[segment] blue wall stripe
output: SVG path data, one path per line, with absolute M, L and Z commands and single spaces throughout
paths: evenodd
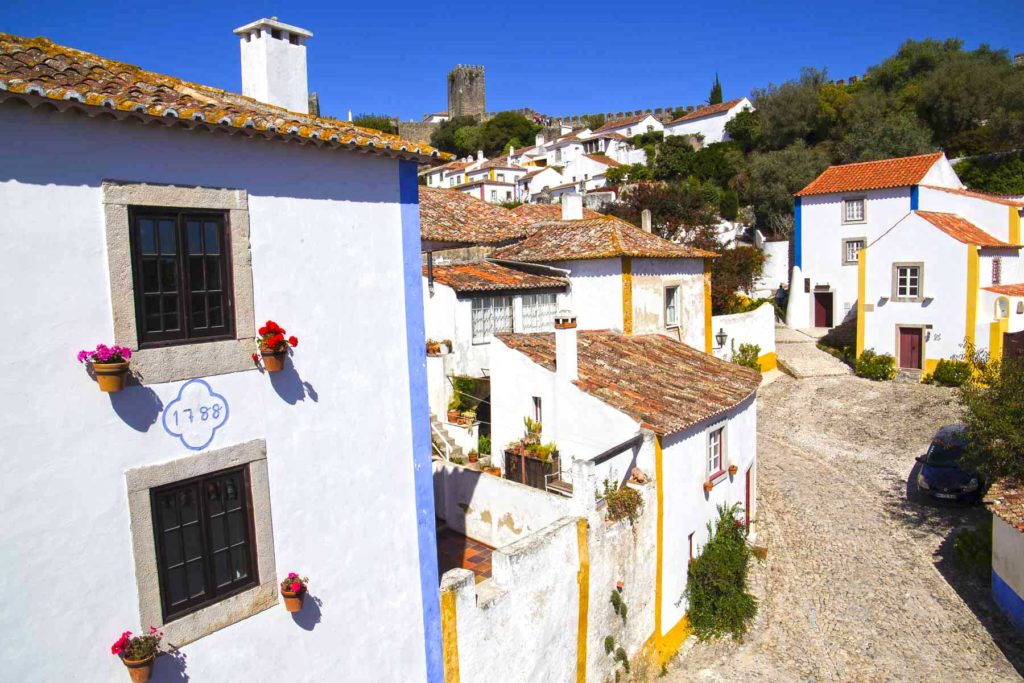
M 1024 601 L 998 574 L 993 567 L 992 574 L 992 592 L 994 600 L 1000 608 L 1010 619 L 1019 630 L 1024 630 Z
M 417 166 L 414 161 L 399 161 L 399 173 L 404 271 L 406 328 L 411 415 L 415 498 L 418 533 L 418 540 L 427 679 L 427 683 L 443 683 L 444 679 L 439 591 L 430 438 L 429 412 L 425 352 L 425 331 L 422 286 L 421 241 L 418 196 Z
M 794 266 L 802 267 L 802 197 L 796 197 L 794 207 Z M 790 286 L 796 286 L 795 283 Z
M 920 186 L 916 185 L 911 186 L 910 201 L 910 207 L 911 211 L 917 211 L 919 208 L 919 187 Z

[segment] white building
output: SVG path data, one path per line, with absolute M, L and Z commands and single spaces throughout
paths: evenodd
M 2 363 L 5 454 L 18 473 L 0 481 L 0 506 L 8 522 L 0 536 L 6 604 L 0 630 L 3 642 L 59 643 L 59 656 L 28 657 L 18 646 L 0 650 L 3 677 L 11 681 L 127 680 L 123 665 L 107 649 L 120 633 L 159 627 L 184 655 L 158 657 L 153 680 L 319 680 L 380 681 L 444 681 L 430 466 L 416 166 L 437 157 L 432 148 L 301 113 L 291 69 L 246 59 L 243 83 L 266 83 L 265 103 L 32 38 L 0 34 L 0 117 L 7 140 L 0 150 L 0 231 L 7 246 L 0 259 L 8 292 L 0 308 L 24 353 Z M 102 394 L 74 354 L 99 342 L 131 346 L 133 379 L 120 393 Z M 283 371 L 268 375 L 253 364 L 256 328 L 271 317 L 301 340 Z M 241 29 L 243 54 L 262 41 L 287 41 L 262 53 L 298 59 L 306 32 L 264 19 Z M 290 616 L 278 599 L 278 582 L 291 570 L 311 578 L 303 611 Z
M 699 108 L 664 125 L 665 137 L 683 135 L 699 136 L 705 145 L 731 140 L 725 128 L 726 124 L 742 111 L 754 110 L 748 98 L 744 97 L 724 102 Z
M 1024 513 L 1024 492 L 1007 479 L 994 482 L 985 497 L 985 504 L 991 512 L 993 525 L 992 544 L 991 590 L 994 601 L 1019 631 L 1024 631 Z
M 1015 317 L 1018 300 L 1015 285 L 1024 281 L 1019 251 L 1022 201 L 966 190 L 942 153 L 830 167 L 796 196 L 794 263 L 803 277 L 791 285 L 788 324 L 795 327 L 830 327 L 842 321 L 857 322 L 857 348 L 894 354 L 903 368 L 931 370 L 939 359 L 963 354 L 965 343 L 998 357 L 1002 353 L 1003 334 L 1024 330 L 1024 319 Z
M 627 138 L 642 134 L 664 130 L 664 125 L 651 114 L 638 114 L 636 115 L 608 120 L 600 127 L 593 132 L 594 135 L 604 135 L 617 133 Z

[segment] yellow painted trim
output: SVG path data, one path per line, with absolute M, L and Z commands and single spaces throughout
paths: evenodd
M 495 170 L 493 167 L 489 172 L 489 177 L 491 181 L 495 180 Z
M 704 271 L 704 316 L 705 338 L 705 349 L 706 353 L 711 354 L 713 349 L 712 341 L 713 333 L 712 308 L 711 291 L 711 268 L 709 259 L 703 259 Z
M 936 368 L 939 362 L 939 359 L 925 359 L 924 368 L 923 374 L 934 374 Z
M 777 368 L 777 357 L 775 352 L 770 353 L 759 356 L 758 361 L 761 373 L 765 373 Z
M 441 592 L 442 640 L 444 675 L 445 683 L 459 683 L 460 678 L 457 636 L 456 602 L 457 595 L 453 589 Z
M 858 288 L 857 313 L 856 354 L 857 359 L 864 352 L 865 336 L 866 312 L 865 308 L 866 302 L 866 261 L 867 251 L 865 247 L 858 252 Z
M 975 330 L 977 318 L 977 307 L 979 295 L 979 279 L 980 263 L 979 248 L 974 245 L 967 245 L 967 263 L 966 322 L 965 339 L 969 350 L 973 348 L 975 341 Z
M 623 333 L 630 336 L 633 332 L 633 307 L 632 284 L 632 258 L 625 255 L 622 259 L 622 297 L 623 319 Z
M 1021 244 L 1021 218 L 1018 208 L 1014 206 L 1009 206 L 1009 237 L 1008 242 L 1012 244 Z
M 588 540 L 588 523 L 586 519 L 578 519 L 577 526 L 579 561 L 578 582 L 579 597 L 578 620 L 577 664 L 576 675 L 577 683 L 586 683 L 588 621 L 589 599 L 589 563 Z
M 1002 358 L 1003 350 L 1003 334 L 1008 331 L 1008 318 L 1002 318 L 991 323 L 990 324 L 989 358 L 993 360 L 998 360 Z

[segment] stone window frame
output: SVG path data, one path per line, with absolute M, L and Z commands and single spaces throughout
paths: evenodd
M 247 191 L 240 189 L 169 185 L 123 181 L 106 180 L 101 183 L 115 343 L 133 348 L 132 369 L 144 385 L 191 379 L 254 369 L 250 358 L 256 349 L 253 286 L 250 240 L 250 222 Z M 133 207 L 191 209 L 227 212 L 234 308 L 234 339 L 215 341 L 200 341 L 143 349 L 139 349 L 131 250 L 129 210 Z
M 903 302 L 918 303 L 923 302 L 924 298 L 925 271 L 923 262 L 894 262 L 892 265 L 892 279 L 891 300 L 894 302 Z M 898 270 L 905 267 L 916 267 L 918 270 L 918 281 L 917 296 L 912 297 L 906 296 L 902 297 L 898 295 Z
M 855 196 L 842 197 L 841 207 L 842 211 L 842 224 L 863 224 L 867 222 L 867 199 L 866 195 L 855 195 Z M 861 219 L 857 220 L 847 220 L 847 204 L 851 202 L 861 202 L 863 206 Z
M 848 237 L 841 240 L 842 251 L 841 255 L 842 261 L 842 265 L 846 266 L 848 265 L 855 266 L 858 264 L 858 260 L 848 260 L 848 243 L 853 242 L 862 242 L 864 246 L 863 245 L 862 249 L 866 248 L 867 244 L 866 237 Z
M 164 463 L 129 469 L 125 474 L 127 488 L 133 553 L 138 594 L 140 623 L 146 627 L 153 625 L 163 630 L 169 643 L 180 647 L 274 606 L 278 600 L 278 586 L 273 533 L 266 444 L 265 440 L 259 439 L 219 449 L 189 455 Z M 151 500 L 151 489 L 243 465 L 249 467 L 250 493 L 253 510 L 254 541 L 256 549 L 258 585 L 165 623 L 163 618 Z

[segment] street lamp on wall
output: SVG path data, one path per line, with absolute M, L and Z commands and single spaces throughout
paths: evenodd
M 723 348 L 727 340 L 727 335 L 724 331 L 724 328 L 720 328 L 720 331 L 715 335 L 715 339 L 717 343 L 719 348 Z

